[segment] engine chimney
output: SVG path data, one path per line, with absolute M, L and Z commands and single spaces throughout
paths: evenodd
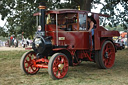
M 45 12 L 46 6 L 44 2 L 41 2 L 38 8 L 39 8 L 41 15 L 40 14 L 40 19 L 41 31 L 43 32 L 43 36 L 45 36 Z

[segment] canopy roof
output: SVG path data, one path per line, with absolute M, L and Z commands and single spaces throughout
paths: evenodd
M 86 14 L 90 13 L 95 14 L 100 16 L 109 17 L 109 15 L 107 15 L 96 13 L 91 12 L 82 10 L 70 9 L 59 9 L 55 10 L 47 10 L 46 12 L 47 14 L 52 13 L 53 14 L 57 14 L 70 13 L 88 13 Z M 42 15 L 40 13 L 34 13 L 33 16 L 35 16 Z

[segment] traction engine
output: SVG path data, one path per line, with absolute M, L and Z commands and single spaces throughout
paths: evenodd
M 35 37 L 33 41 L 32 47 L 33 51 L 26 52 L 21 58 L 20 64 L 22 69 L 24 73 L 32 75 L 32 74 L 36 74 L 39 70 L 41 68 L 48 68 L 48 72 L 51 78 L 54 79 L 60 79 L 65 77 L 68 71 L 69 67 L 69 66 L 73 66 L 78 65 L 83 61 L 91 61 L 95 63 L 98 67 L 103 69 L 107 69 L 111 68 L 114 64 L 115 58 L 115 53 L 116 51 L 114 43 L 112 39 L 113 36 L 119 36 L 119 32 L 117 31 L 109 31 L 107 30 L 103 27 L 99 25 L 99 16 L 108 17 L 107 15 L 97 14 L 99 13 L 93 13 L 87 11 L 71 9 L 66 9 L 50 10 L 46 11 L 45 3 L 41 3 L 39 7 L 40 12 L 39 13 L 35 13 L 34 16 L 37 16 L 37 22 L 40 22 L 36 24 L 42 29 L 38 29 L 38 30 Z M 94 29 L 94 35 L 92 38 L 92 33 L 88 31 L 88 20 L 87 22 L 88 17 L 87 16 L 91 13 L 91 16 L 95 19 L 96 23 L 96 29 Z

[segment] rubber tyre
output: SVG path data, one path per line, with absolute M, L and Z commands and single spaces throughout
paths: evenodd
M 68 71 L 69 65 L 69 61 L 66 55 L 62 53 L 57 53 L 53 54 L 49 61 L 48 66 L 48 72 L 51 78 L 55 80 L 64 78 L 66 75 Z M 64 56 L 66 61 L 68 65 L 67 70 L 64 76 L 60 78 L 58 78 L 58 77 L 54 75 L 53 68 L 54 62 L 57 58 L 59 56 Z M 64 68 L 63 67 L 63 69 L 64 69 Z
M 32 73 L 28 72 L 26 69 L 24 64 L 26 63 L 24 63 L 26 58 L 29 54 L 37 54 L 33 51 L 29 51 L 29 52 L 24 53 L 21 58 L 20 63 L 21 70 L 26 74 L 28 75 L 28 74 L 32 75 L 37 73 L 38 72 L 40 68 L 36 68 L 36 70 Z
M 100 51 L 95 51 L 95 62 L 98 68 L 101 68 L 101 66 L 99 62 L 99 55 L 100 57 L 99 53 L 100 55 Z
M 102 46 L 100 51 L 96 51 L 95 54 L 95 61 L 98 67 L 102 69 L 106 69 L 110 68 L 114 65 L 115 59 L 115 49 L 113 43 L 110 41 L 105 41 Z M 105 47 L 108 43 L 110 46 L 109 46 L 112 50 L 112 56 L 110 58 L 112 58 L 111 61 L 111 65 L 110 66 L 108 65 L 109 66 L 105 65 L 105 63 L 103 59 L 105 58 L 103 55 L 103 54 Z M 107 61 L 108 64 L 110 61 L 110 59 L 108 59 L 108 63 Z M 111 52 L 111 51 L 110 50 L 110 52 Z

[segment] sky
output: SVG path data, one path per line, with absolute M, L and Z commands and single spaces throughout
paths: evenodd
M 7 20 L 2 21 L 4 20 L 1 20 L 1 14 L 0 17 L 0 26 L 3 27 L 6 21 Z

